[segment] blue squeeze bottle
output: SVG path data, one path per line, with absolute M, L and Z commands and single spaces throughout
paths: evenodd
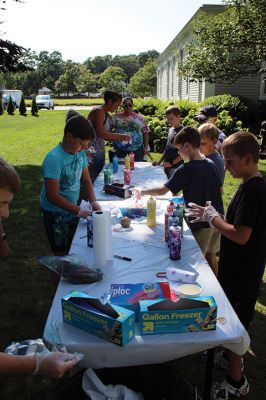
M 117 173 L 118 171 L 118 164 L 119 166 L 118 157 L 115 155 L 114 154 L 113 161 L 113 173 Z

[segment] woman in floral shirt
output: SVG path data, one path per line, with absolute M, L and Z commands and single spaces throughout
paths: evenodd
M 117 155 L 120 159 L 124 157 L 132 151 L 135 155 L 135 161 L 143 161 L 143 154 L 149 155 L 148 147 L 149 149 L 149 129 L 143 116 L 137 113 L 133 112 L 133 99 L 129 97 L 125 97 L 122 103 L 123 112 L 115 114 L 112 118 L 112 126 L 115 132 L 120 133 L 128 134 L 132 137 L 129 143 L 121 142 L 114 142 L 114 147 L 117 151 Z

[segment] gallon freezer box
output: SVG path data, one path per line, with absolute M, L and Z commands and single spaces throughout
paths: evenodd
M 69 294 L 62 298 L 62 312 L 64 322 L 68 323 L 74 326 L 106 340 L 121 346 L 123 346 L 131 340 L 135 334 L 135 316 L 134 312 L 116 305 L 110 304 L 102 304 L 99 299 L 91 297 L 88 294 L 77 291 L 72 291 Z

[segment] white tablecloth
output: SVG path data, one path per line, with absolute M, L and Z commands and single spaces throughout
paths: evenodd
M 167 181 L 167 177 L 163 170 L 162 166 L 154 166 L 150 163 L 144 162 L 136 162 L 135 165 L 135 169 L 131 171 L 131 184 L 141 186 L 139 187 L 151 188 L 163 185 Z M 108 194 L 103 191 L 104 181 L 104 169 L 98 177 L 94 183 L 94 189 L 97 200 L 121 200 L 121 198 Z M 116 175 L 123 183 L 124 181 L 124 165 L 119 165 L 119 169 Z M 112 170 L 112 165 L 110 163 L 111 175 L 113 175 Z M 172 196 L 170 192 L 169 193 L 166 197 Z
M 154 228 L 148 228 L 145 223 L 133 223 L 133 231 L 124 233 L 113 232 L 114 253 L 132 258 L 131 262 L 115 259 L 103 268 L 104 276 L 102 281 L 89 285 L 72 285 L 62 280 L 59 285 L 49 314 L 44 333 L 44 340 L 51 344 L 55 343 L 64 344 L 70 352 L 78 351 L 86 355 L 82 366 L 95 368 L 116 367 L 164 362 L 202 351 L 219 345 L 223 345 L 240 355 L 246 352 L 250 343 L 248 334 L 240 322 L 210 268 L 206 262 L 190 230 L 186 227 L 182 244 L 181 260 L 173 261 L 169 259 L 169 251 L 164 241 L 164 234 L 163 213 L 166 207 L 166 201 L 157 201 L 157 217 L 158 225 Z M 111 283 L 137 283 L 161 280 L 156 277 L 156 272 L 165 271 L 168 266 L 173 266 L 196 272 L 198 282 L 202 287 L 202 295 L 212 295 L 216 300 L 218 307 L 218 316 L 226 318 L 224 325 L 218 324 L 216 331 L 145 336 L 140 336 L 137 329 L 135 338 L 123 348 L 62 322 L 61 298 L 74 289 L 82 291 L 94 296 L 100 297 L 108 291 Z M 80 239 L 86 232 L 86 224 L 80 220 L 72 245 L 70 253 L 82 255 L 89 263 L 93 263 L 93 250 L 87 247 L 87 238 Z M 104 208 L 111 209 L 117 207 L 119 203 L 115 202 L 102 202 Z M 125 204 L 122 200 L 121 204 Z

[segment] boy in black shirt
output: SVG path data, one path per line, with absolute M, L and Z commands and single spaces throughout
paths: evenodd
M 221 184 L 217 169 L 213 161 L 207 158 L 202 158 L 199 148 L 200 146 L 200 136 L 198 130 L 188 125 L 175 135 L 174 143 L 177 147 L 182 158 L 186 162 L 178 167 L 173 175 L 164 185 L 150 189 L 142 189 L 140 194 L 158 196 L 166 194 L 170 190 L 174 195 L 182 190 L 186 207 L 191 202 L 198 203 L 204 206 L 209 199 L 219 212 L 223 215 L 223 205 L 221 195 Z M 196 240 L 204 255 L 208 252 L 213 253 L 213 246 L 216 245 L 216 234 L 214 229 L 206 222 L 200 222 L 195 224 L 189 225 Z
M 174 139 L 176 134 L 184 128 L 180 125 L 181 113 L 180 108 L 173 106 L 166 109 L 165 115 L 168 122 L 171 126 L 169 129 L 166 147 L 159 161 L 154 161 L 153 164 L 155 166 L 160 165 L 163 161 L 164 172 L 166 173 L 168 180 L 173 175 L 175 171 L 183 162 L 178 150 L 174 143 Z
M 187 213 L 190 217 L 196 217 L 195 222 L 206 221 L 222 233 L 218 279 L 228 298 L 245 328 L 248 329 L 249 325 L 253 318 L 254 309 L 265 267 L 266 253 L 266 184 L 258 169 L 259 145 L 254 135 L 247 132 L 240 132 L 231 135 L 223 143 L 221 149 L 224 157 L 225 167 L 234 178 L 242 178 L 242 182 L 229 204 L 225 221 L 221 218 L 218 212 L 211 206 L 201 207 L 193 203 Z M 242 357 L 226 349 L 226 358 L 228 362 L 228 376 L 216 387 L 214 399 L 240 398 L 249 393 L 249 384 L 246 378 L 242 373 Z

